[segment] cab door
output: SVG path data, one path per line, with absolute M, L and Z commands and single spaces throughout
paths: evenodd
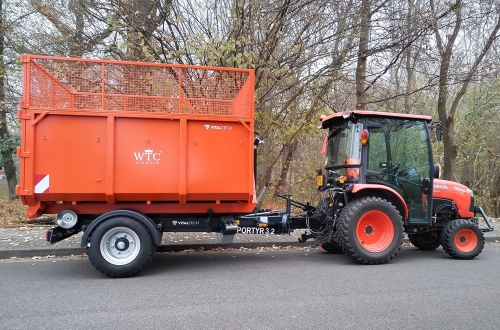
M 368 125 L 370 134 L 368 154 L 368 171 L 367 182 L 383 184 L 390 187 L 399 193 L 406 203 L 409 211 L 409 223 L 414 224 L 427 224 L 431 218 L 432 202 L 432 168 L 431 164 L 432 152 L 426 123 L 422 121 L 394 118 L 371 118 L 372 125 Z

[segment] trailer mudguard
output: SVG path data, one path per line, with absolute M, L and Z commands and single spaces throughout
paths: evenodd
M 129 210 L 116 210 L 100 215 L 99 217 L 92 221 L 90 225 L 84 229 L 81 243 L 81 247 L 86 247 L 89 238 L 93 230 L 102 222 L 114 217 L 121 216 L 129 217 L 137 220 L 143 223 L 147 227 L 151 234 L 155 245 L 159 245 L 161 243 L 161 239 L 162 233 L 155 222 L 145 215 L 135 211 Z

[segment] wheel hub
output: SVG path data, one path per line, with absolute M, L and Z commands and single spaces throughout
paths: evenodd
M 116 249 L 120 251 L 124 251 L 128 249 L 130 244 L 127 238 L 123 237 L 120 238 L 115 241 L 115 245 Z
M 455 235 L 455 245 L 459 251 L 467 253 L 473 251 L 477 246 L 479 241 L 477 235 L 471 230 L 467 228 L 463 228 L 465 229 L 460 229 Z
M 100 250 L 102 255 L 105 260 L 114 265 L 125 265 L 133 261 L 138 255 L 140 251 L 140 239 L 136 232 L 127 227 L 115 227 L 106 232 L 102 238 L 100 244 Z
M 383 251 L 389 247 L 394 238 L 395 230 L 390 217 L 384 212 L 377 210 L 370 210 L 361 216 L 356 226 L 355 233 L 358 241 L 362 248 L 369 252 L 376 253 Z

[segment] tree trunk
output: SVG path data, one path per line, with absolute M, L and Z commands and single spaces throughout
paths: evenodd
M 443 180 L 452 180 L 457 154 L 457 147 L 454 143 L 454 112 L 448 113 L 447 105 L 448 95 L 449 69 L 455 41 L 461 28 L 462 21 L 461 8 L 461 4 L 457 2 L 453 10 L 456 16 L 455 23 L 452 34 L 448 36 L 446 45 L 444 44 L 437 26 L 436 18 L 433 26 L 438 48 L 441 56 L 438 99 L 437 110 L 439 118 L 443 125 L 443 137 L 444 157 Z M 430 2 L 434 17 L 436 17 L 436 13 L 434 9 L 434 1 Z
M 5 103 L 5 77 L 6 67 L 3 56 L 4 56 L 4 47 L 5 27 L 3 19 L 3 0 L 0 0 L 0 138 L 4 141 L 8 141 L 10 136 L 7 126 Z M 9 145 L 1 146 L 1 154 L 9 191 L 9 201 L 18 198 L 15 193 L 15 189 L 17 184 L 16 169 L 12 156 L 13 150 Z
M 286 189 L 287 182 L 287 178 L 289 171 L 291 162 L 292 162 L 294 154 L 298 144 L 298 140 L 296 140 L 287 145 L 283 147 L 288 149 L 285 155 L 285 157 L 280 176 L 278 183 L 275 189 L 275 193 L 280 193 L 281 191 Z
M 357 62 L 356 75 L 356 108 L 360 110 L 365 110 L 367 101 L 365 84 L 366 86 L 366 68 L 367 64 L 368 50 L 370 27 L 371 20 L 370 5 L 370 0 L 362 0 L 362 3 L 360 13 L 361 17 L 360 26 L 359 45 Z

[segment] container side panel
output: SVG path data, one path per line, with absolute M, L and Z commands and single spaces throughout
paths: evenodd
M 49 115 L 35 127 L 35 152 L 36 156 L 35 167 L 35 187 L 47 174 L 51 179 L 40 182 L 48 185 L 43 194 L 39 185 L 40 200 L 50 200 L 50 196 L 66 194 L 69 200 L 78 200 L 69 194 L 79 194 L 79 198 L 84 198 L 81 194 L 92 194 L 92 199 L 99 198 L 94 195 L 105 194 L 106 127 L 106 117 L 89 117 Z
M 115 137 L 115 191 L 118 201 L 122 200 L 151 201 L 178 201 L 179 187 L 179 181 L 180 133 L 180 120 L 166 120 L 131 118 L 117 118 L 116 122 Z
M 249 164 L 253 164 L 253 147 L 248 145 L 250 131 L 238 122 L 204 121 L 188 121 L 187 163 L 187 201 L 206 200 L 219 200 L 223 201 L 248 200 L 249 196 L 253 193 L 250 189 L 253 176 L 253 167 Z
M 253 107 L 252 109 L 253 103 L 253 88 L 251 80 L 248 78 L 235 98 L 233 106 L 234 108 L 233 113 L 244 118 L 253 118 Z

